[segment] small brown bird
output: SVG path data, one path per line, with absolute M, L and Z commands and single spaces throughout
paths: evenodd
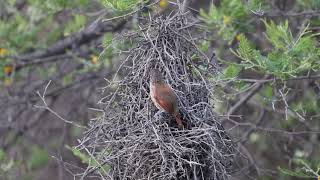
M 177 97 L 170 86 L 164 82 L 163 78 L 159 70 L 157 69 L 152 69 L 150 73 L 150 95 L 153 102 L 158 109 L 166 112 L 174 116 L 179 128 L 183 128 L 184 127 L 179 112 L 178 105 L 178 101 Z

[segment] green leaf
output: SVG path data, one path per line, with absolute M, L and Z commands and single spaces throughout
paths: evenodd
M 280 49 L 285 50 L 289 48 L 290 48 L 290 46 L 294 41 L 294 39 L 290 30 L 289 31 L 288 21 L 286 21 L 277 25 L 272 21 L 271 20 L 269 24 L 266 20 L 263 20 L 264 23 L 266 27 L 266 37 L 271 44 L 277 49 Z
M 237 19 L 237 21 L 241 21 L 246 20 L 246 18 L 248 14 L 249 11 L 247 11 L 246 6 L 246 4 L 241 0 L 223 0 L 221 4 L 221 10 L 222 14 L 226 15 L 227 16 L 231 16 L 233 20 L 234 19 Z
M 74 156 L 78 157 L 81 161 L 81 162 L 90 165 L 88 166 L 98 167 L 99 165 L 99 163 L 97 161 L 86 154 L 81 152 L 81 151 L 73 147 L 71 147 L 67 145 L 66 146 L 67 150 L 68 149 L 72 152 Z M 106 164 L 102 166 L 99 170 L 100 172 L 104 174 L 108 172 L 111 168 L 110 165 Z
M 70 73 L 66 75 L 63 77 L 63 84 L 64 86 L 69 85 L 72 83 L 73 77 L 73 73 Z
M 306 9 L 310 9 L 319 10 L 320 8 L 320 1 L 318 0 L 297 0 L 297 4 L 298 4 L 302 7 L 300 8 Z
M 210 41 L 203 40 L 200 45 L 200 50 L 203 52 L 207 52 L 209 48 L 210 43 L 208 42 Z
M 320 50 L 316 45 L 316 41 L 315 36 L 318 34 L 313 34 L 308 31 L 308 25 L 304 28 L 302 30 L 296 37 L 293 37 L 287 21 L 283 23 L 276 24 L 272 21 L 268 22 L 264 20 L 266 27 L 266 36 L 269 42 L 273 45 L 273 49 L 269 50 L 266 55 L 262 55 L 260 51 L 256 50 L 253 46 L 245 36 L 241 34 L 238 39 L 240 40 L 239 45 L 236 51 L 231 50 L 237 57 L 241 59 L 241 66 L 245 66 L 245 69 L 250 69 L 255 71 L 262 72 L 275 75 L 277 77 L 282 79 L 286 79 L 291 76 L 296 76 L 311 70 L 316 71 L 320 71 L 320 65 L 319 61 L 320 55 Z
M 273 96 L 273 87 L 272 86 L 268 84 L 269 85 L 267 85 L 261 90 L 261 94 L 265 97 L 269 98 L 270 100 Z
M 200 10 L 200 15 L 201 19 L 205 21 L 208 25 L 213 25 L 218 24 L 222 22 L 222 16 L 220 12 L 219 14 L 219 12 L 215 5 L 213 4 L 211 4 L 209 9 L 208 14 L 205 10 L 201 9 Z
M 143 2 L 143 0 L 102 0 L 102 4 L 105 6 L 117 11 L 126 11 L 134 8 L 139 4 Z
M 81 161 L 83 163 L 89 164 L 89 161 L 90 157 L 83 153 L 79 150 L 75 148 L 68 146 L 65 147 L 70 150 L 71 150 L 74 156 L 78 157 Z
M 314 178 L 314 176 L 308 175 L 303 172 L 299 171 L 294 171 L 286 169 L 284 169 L 280 167 L 278 167 L 278 170 L 285 175 L 296 177 L 305 178 Z
M 240 34 L 239 37 L 240 41 L 239 42 L 239 46 L 237 50 L 237 54 L 245 60 L 246 60 L 250 61 L 253 57 L 254 59 L 254 50 L 251 44 L 246 37 L 242 34 Z
M 6 157 L 6 155 L 3 149 L 0 149 L 0 161 L 4 160 Z
M 247 90 L 248 90 L 248 88 L 252 85 L 249 83 L 247 83 L 243 81 L 236 81 L 235 84 L 235 88 L 240 92 Z
M 49 161 L 49 157 L 48 153 L 44 150 L 37 146 L 33 146 L 31 149 L 31 154 L 28 161 L 27 160 L 28 166 L 28 168 L 32 170 L 40 168 L 46 166 Z
M 225 78 L 233 78 L 237 76 L 241 70 L 239 67 L 233 64 L 230 65 L 225 69 L 223 73 Z
M 72 21 L 70 22 L 69 23 L 66 27 L 64 33 L 65 36 L 69 35 L 71 33 L 76 32 L 82 29 L 84 26 L 86 22 L 86 16 L 82 15 L 74 15 L 74 17 Z
M 102 43 L 104 48 L 109 47 L 111 45 L 113 38 L 113 34 L 109 32 L 107 34 L 106 32 L 103 36 L 103 38 Z

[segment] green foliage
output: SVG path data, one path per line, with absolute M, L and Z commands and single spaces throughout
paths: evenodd
M 112 33 L 106 33 L 105 35 L 104 33 L 103 40 L 103 45 L 104 49 L 102 53 L 100 54 L 99 59 L 102 59 L 104 63 L 104 64 L 106 67 L 110 66 L 112 57 L 113 57 L 113 45 L 112 43 L 113 37 Z
M 44 12 L 37 10 L 33 7 L 30 7 L 28 11 L 24 13 L 17 10 L 9 19 L 3 20 L 0 19 L 0 34 L 1 46 L 9 49 L 14 52 L 19 51 L 17 52 L 22 52 L 28 49 L 32 48 L 43 47 L 43 45 L 47 45 L 47 37 L 52 39 L 51 33 L 57 34 L 56 32 L 57 28 L 52 20 L 52 16 L 45 16 Z M 50 35 L 39 39 L 39 35 L 44 32 L 46 30 L 46 35 Z M 12 8 L 11 6 L 6 8 Z M 49 25 L 50 31 L 48 28 Z
M 226 68 L 224 69 L 223 73 L 225 78 L 234 78 L 238 75 L 241 70 L 239 67 L 233 64 L 230 65 Z
M 242 81 L 235 81 L 234 87 L 238 92 L 242 92 L 248 90 L 248 89 L 251 85 L 248 83 L 246 83 Z
M 55 41 L 63 34 L 67 35 L 73 32 L 79 31 L 86 24 L 86 17 L 83 15 L 76 15 L 72 18 L 65 18 L 63 23 L 67 23 L 66 28 L 61 27 L 65 24 L 55 22 L 54 18 L 57 12 L 67 9 L 75 7 L 79 9 L 85 7 L 89 4 L 90 0 L 28 0 L 26 5 L 27 9 L 24 11 L 19 10 L 15 5 L 15 1 L 9 0 L 5 0 L 5 3 L 1 3 L 1 11 L 6 14 L 8 14 L 6 18 L 0 20 L 0 37 L 1 47 L 10 49 L 13 52 L 21 53 L 29 49 L 42 48 Z
M 86 6 L 91 1 L 89 0 L 28 0 L 28 3 L 32 6 L 34 6 L 40 9 L 42 9 L 50 13 L 54 13 L 58 11 L 60 11 L 64 9 L 73 7 Z
M 84 163 L 89 164 L 90 162 L 90 157 L 87 155 L 83 153 L 79 150 L 75 148 L 69 147 L 71 146 L 66 146 L 66 148 L 70 150 L 71 152 L 72 150 L 73 155 L 79 158 L 83 164 Z
M 30 24 L 28 22 L 26 18 L 19 14 L 17 14 L 10 20 L 12 21 L 1 21 L 0 19 L 0 36 L 2 41 L 3 41 L 2 45 L 3 47 L 19 49 L 23 49 L 27 47 L 33 46 L 33 42 L 37 40 L 35 34 L 37 30 L 37 28 L 30 28 Z
M 222 23 L 222 17 L 217 8 L 215 5 L 211 4 L 211 5 L 208 12 L 204 12 L 206 11 L 202 9 L 200 9 L 200 15 L 202 19 L 203 20 L 209 25 L 213 25 L 220 24 L 221 21 Z
M 291 176 L 305 178 L 314 178 L 314 176 L 306 175 L 304 172 L 300 171 L 294 171 L 286 169 L 284 169 L 280 167 L 278 167 L 278 170 L 282 173 L 288 176 Z
M 200 15 L 202 20 L 212 29 L 217 29 L 218 31 L 218 35 L 220 36 L 225 40 L 230 41 L 235 34 L 235 31 L 231 24 L 233 20 L 231 16 L 227 15 L 223 15 L 223 14 L 216 6 L 212 4 L 209 9 L 208 13 L 203 10 L 204 9 L 200 9 Z
M 85 27 L 86 21 L 86 16 L 82 15 L 74 15 L 73 20 L 68 23 L 64 31 L 64 35 L 67 36 L 72 33 L 75 32 L 79 31 L 80 30 Z
M 274 94 L 273 93 L 273 87 L 271 85 L 267 84 L 261 91 L 261 95 L 269 99 L 271 99 L 272 98 Z
M 240 42 L 235 54 L 246 63 L 242 63 L 242 64 L 246 69 L 254 67 L 258 67 L 263 68 L 263 66 L 262 65 L 264 60 L 260 53 L 260 51 L 256 50 L 253 46 L 243 34 L 240 35 Z
M 269 24 L 264 20 L 266 28 L 266 38 L 274 48 L 265 56 L 253 47 L 245 36 L 241 35 L 240 38 L 240 43 L 238 49 L 233 53 L 242 60 L 241 65 L 256 71 L 261 71 L 270 74 L 272 74 L 279 78 L 285 79 L 289 77 L 294 77 L 310 69 L 316 71 L 320 70 L 320 64 L 318 60 L 320 56 L 320 50 L 316 47 L 315 34 L 310 33 L 307 26 L 294 38 L 288 26 L 288 22 L 278 24 L 277 26 L 272 20 Z
M 133 9 L 141 3 L 145 1 L 143 0 L 101 0 L 103 4 L 107 7 L 117 11 L 125 11 Z
M 78 157 L 81 161 L 83 163 L 87 164 L 92 167 L 96 167 L 98 166 L 100 167 L 99 171 L 104 174 L 105 174 L 109 171 L 111 167 L 108 165 L 107 164 L 102 166 L 101 165 L 95 158 L 93 158 L 85 153 L 83 153 L 79 150 L 75 148 L 68 146 L 65 147 L 70 150 L 73 154 L 74 156 Z M 104 155 L 104 153 L 101 153 L 101 155 Z M 95 157 L 98 158 L 100 157 Z
M 312 90 L 307 90 L 304 94 L 304 96 L 299 99 L 300 100 L 293 103 L 292 102 L 292 107 L 293 111 L 298 112 L 296 113 L 311 115 L 320 116 L 319 110 L 320 108 L 320 104 L 319 99 L 315 98 L 316 97 L 317 97 L 316 93 Z
M 119 50 L 127 50 L 134 46 L 134 42 L 128 39 L 114 39 L 112 33 L 105 33 L 103 37 L 103 41 L 102 42 L 104 49 L 100 54 L 99 56 L 99 60 L 100 62 L 100 59 L 104 66 L 108 67 L 113 64 L 112 63 L 111 60 L 115 53 L 119 52 Z
M 233 17 L 231 18 L 237 21 L 242 21 L 246 19 L 248 15 L 248 12 L 245 6 L 246 6 L 246 2 L 245 4 L 242 0 L 223 0 L 221 3 L 221 5 L 220 10 L 223 15 Z M 234 23 L 236 23 L 235 21 Z
M 266 106 L 271 105 L 273 100 L 275 99 L 275 95 L 273 85 L 271 85 L 267 83 L 266 83 L 256 96 L 255 95 L 256 100 L 260 102 L 262 106 Z M 285 121 L 286 123 L 289 121 Z
M 6 156 L 5 152 L 1 149 L 0 150 L 0 162 L 6 158 Z
M 205 40 L 203 40 L 200 45 L 200 47 L 199 47 L 202 52 L 207 52 L 209 49 L 210 42 Z
M 218 8 L 213 4 L 210 5 L 208 12 L 206 12 L 202 9 L 200 9 L 200 17 L 209 27 L 218 31 L 218 35 L 224 40 L 228 41 L 230 43 L 238 33 L 242 33 L 247 32 L 254 29 L 247 23 L 250 14 L 252 14 L 252 11 L 261 11 L 267 8 L 267 4 L 260 0 L 242 1 L 244 0 L 223 0 Z
M 103 37 L 103 41 L 102 44 L 103 42 L 103 47 L 107 48 L 107 47 L 111 46 L 112 41 L 113 37 L 112 33 L 105 33 Z
M 283 51 L 291 47 L 289 47 L 294 40 L 294 39 L 288 26 L 288 21 L 286 21 L 282 24 L 277 25 L 272 21 L 271 20 L 269 25 L 266 20 L 263 20 L 264 23 L 266 27 L 266 37 L 269 41 L 276 49 L 283 50 Z
M 307 162 L 307 161 L 303 159 L 297 158 L 298 159 L 294 159 L 293 162 L 295 164 L 299 167 L 294 170 L 284 169 L 285 168 L 278 167 L 278 170 L 283 174 L 289 176 L 304 178 L 318 178 L 320 175 L 320 161 L 317 166 L 318 167 L 311 167 L 311 164 Z M 315 168 L 316 170 L 312 169 Z
M 28 161 L 27 162 L 28 168 L 31 169 L 31 170 L 40 168 L 46 165 L 49 161 L 49 157 L 48 153 L 44 150 L 37 146 L 33 146 L 31 149 L 31 153 Z
M 319 10 L 320 8 L 320 1 L 318 0 L 297 0 L 297 2 L 302 8 L 306 8 L 310 9 Z
M 6 78 L 3 70 L 6 65 L 11 64 L 13 60 L 7 57 L 10 55 L 23 54 L 28 51 L 35 49 L 43 49 L 55 42 L 64 35 L 66 36 L 71 34 L 71 33 L 80 31 L 85 25 L 87 21 L 85 14 L 87 10 L 87 5 L 92 1 L 88 0 L 27 0 L 23 11 L 17 8 L 14 0 L 5 0 L 0 6 L 0 39 L 1 49 L 6 49 L 7 52 L 4 56 L 0 51 L 0 83 L 1 85 L 5 84 L 5 78 L 7 81 L 9 77 Z M 42 70 L 41 77 L 45 78 L 50 76 L 56 72 L 56 69 L 51 68 L 49 73 L 47 68 Z M 24 76 L 27 71 L 22 70 L 13 74 L 11 78 L 17 79 Z M 70 16 L 70 8 L 77 8 L 77 14 Z M 65 18 L 61 19 L 62 14 Z
M 63 78 L 63 85 L 65 86 L 69 85 L 73 82 L 73 78 L 74 74 L 72 73 L 68 73 L 70 74 L 66 74 Z
M 263 0 L 252 0 L 248 1 L 248 2 L 247 6 L 246 6 L 249 11 L 255 12 L 259 13 L 259 11 L 263 11 L 271 9 L 270 8 L 268 4 L 269 3 L 265 3 L 267 2 Z

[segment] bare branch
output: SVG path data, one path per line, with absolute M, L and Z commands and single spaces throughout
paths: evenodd
M 51 83 L 51 81 L 49 81 L 44 89 L 43 93 L 41 95 L 40 91 L 37 91 L 38 96 L 40 97 L 44 105 L 43 106 L 35 105 L 33 106 L 40 109 L 44 109 L 50 112 L 54 115 L 59 119 L 65 122 L 66 123 L 74 125 L 78 127 L 86 129 L 86 127 L 78 124 L 72 121 L 67 120 L 60 115 L 49 107 L 45 99 L 47 91 L 48 88 Z

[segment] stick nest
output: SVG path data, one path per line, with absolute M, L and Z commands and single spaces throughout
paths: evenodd
M 100 101 L 107 105 L 102 116 L 90 122 L 90 128 L 81 141 L 81 146 L 94 157 L 95 165 L 87 170 L 86 174 L 95 174 L 107 179 L 150 179 L 154 180 L 179 179 L 229 179 L 232 162 L 234 155 L 234 146 L 224 129 L 219 123 L 210 101 L 213 91 L 213 84 L 209 79 L 215 75 L 216 69 L 208 57 L 196 47 L 200 40 L 201 30 L 197 24 L 188 13 L 177 12 L 173 15 L 151 18 L 147 25 L 141 26 L 139 32 L 131 36 L 135 46 L 121 65 L 117 74 L 121 72 L 125 74 L 123 79 L 119 80 L 113 79 L 107 87 L 109 94 Z M 149 95 L 149 73 L 151 68 L 158 68 L 163 74 L 167 83 L 171 85 L 179 100 L 180 113 L 186 125 L 185 130 L 178 129 L 174 117 L 164 112 L 160 112 L 153 104 Z

